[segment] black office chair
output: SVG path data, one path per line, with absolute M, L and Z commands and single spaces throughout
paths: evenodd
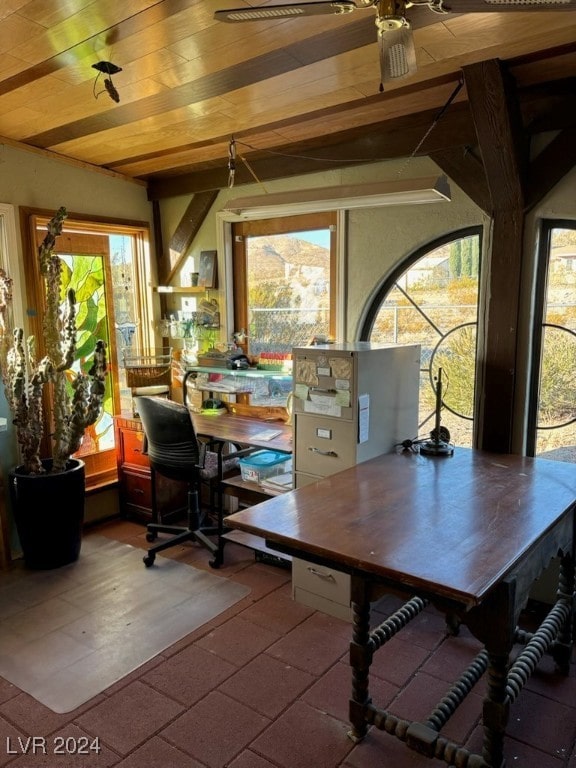
M 203 480 L 218 484 L 223 472 L 229 472 L 237 461 L 234 457 L 221 458 L 216 462 L 210 460 L 208 469 L 204 467 L 207 444 L 198 441 L 188 409 L 179 403 L 153 396 L 140 396 L 135 399 L 146 437 L 146 450 L 150 463 L 153 519 L 160 520 L 157 510 L 155 476 L 157 472 L 167 478 L 188 483 L 187 506 L 187 526 L 170 526 L 157 521 L 147 525 L 147 541 L 154 542 L 158 533 L 171 533 L 172 537 L 151 547 L 143 560 L 147 568 L 154 563 L 156 553 L 186 541 L 193 541 L 203 546 L 216 557 L 209 564 L 216 568 L 221 565 L 223 548 L 220 539 L 223 532 L 222 523 L 222 497 L 218 489 L 217 514 L 217 524 L 205 525 L 206 514 L 202 512 L 199 497 L 200 485 Z M 216 541 L 211 540 L 209 536 L 217 536 Z

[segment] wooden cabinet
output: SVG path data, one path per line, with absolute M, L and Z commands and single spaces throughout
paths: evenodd
M 139 520 L 146 523 L 154 521 L 151 488 L 151 472 L 148 458 L 144 452 L 144 433 L 139 419 L 125 416 L 114 416 L 114 423 L 118 471 L 120 508 L 121 514 L 127 518 Z M 159 515 L 164 521 L 185 514 L 187 502 L 187 484 L 167 479 L 157 473 L 156 478 L 157 507 Z

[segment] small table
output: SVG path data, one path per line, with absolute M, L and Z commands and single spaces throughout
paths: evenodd
M 464 768 L 502 768 L 505 730 L 510 708 L 544 653 L 551 652 L 562 672 L 568 672 L 572 641 L 574 579 L 576 482 L 574 465 L 458 448 L 453 457 L 425 457 L 411 453 L 380 456 L 287 494 L 234 514 L 226 520 L 230 526 L 262 536 L 276 550 L 350 573 L 352 586 L 353 634 L 350 650 L 352 693 L 350 701 L 351 739 L 361 740 L 371 724 L 394 735 L 415 751 Z M 374 653 L 419 614 L 429 601 L 444 613 L 453 632 L 463 622 L 485 646 L 444 699 L 423 723 L 401 720 L 373 704 L 369 692 L 369 672 Z M 486 670 L 489 678 L 483 708 L 484 740 L 481 756 L 473 753 L 441 736 L 441 729 Z M 517 624 L 533 583 L 552 559 L 560 554 L 560 576 L 556 601 L 543 626 L 532 635 L 518 629 Z M 407 599 L 395 615 L 373 629 L 370 624 L 370 604 L 388 591 Z M 512 647 L 517 642 L 528 644 L 512 666 L 509 660 Z

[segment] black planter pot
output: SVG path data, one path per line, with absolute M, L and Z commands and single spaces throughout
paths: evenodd
M 34 569 L 51 569 L 60 567 L 78 559 L 81 547 L 84 512 L 85 490 L 85 466 L 83 461 L 74 459 L 69 461 L 66 472 L 51 474 L 52 460 L 42 460 L 47 472 L 41 475 L 31 475 L 24 473 L 22 467 L 17 467 L 9 473 L 9 485 L 12 510 L 26 565 Z

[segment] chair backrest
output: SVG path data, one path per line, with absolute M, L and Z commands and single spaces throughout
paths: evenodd
M 158 472 L 170 478 L 181 480 L 193 480 L 200 470 L 200 447 L 193 426 L 189 411 L 184 405 L 162 398 L 150 396 L 135 397 L 138 412 L 142 422 L 147 441 L 147 451 L 151 467 Z

